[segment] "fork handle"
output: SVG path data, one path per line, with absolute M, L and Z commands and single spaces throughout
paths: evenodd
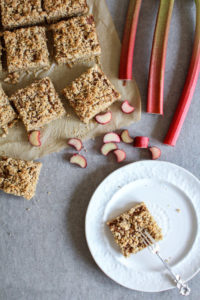
M 171 276 L 175 282 L 177 287 L 179 290 L 180 294 L 184 296 L 188 296 L 189 295 L 191 290 L 190 290 L 189 286 L 185 283 L 184 282 L 179 275 L 175 275 L 168 263 L 162 258 L 159 252 L 160 251 L 156 251 L 156 254 L 159 258 L 163 264 L 169 272 Z

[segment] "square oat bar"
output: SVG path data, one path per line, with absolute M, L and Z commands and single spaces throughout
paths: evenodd
M 18 196 L 21 196 L 29 200 L 34 196 L 40 172 L 42 165 L 40 162 L 27 161 L 5 157 L 0 157 L 0 190 L 2 190 L 6 193 L 11 194 Z
M 47 21 L 55 21 L 64 18 L 66 18 L 74 16 L 86 14 L 88 12 L 88 8 L 86 0 L 44 0 L 44 8 L 47 15 Z
M 0 127 L 2 131 L 6 134 L 8 133 L 8 128 L 12 126 L 17 118 L 17 115 L 11 105 L 6 94 L 4 92 L 0 84 Z
M 74 18 L 54 24 L 50 27 L 53 33 L 54 46 L 55 54 L 55 59 L 58 64 L 66 64 L 71 65 L 79 61 L 92 60 L 96 57 L 100 56 L 101 50 L 97 35 L 93 16 L 91 15 L 89 16 L 83 16 Z
M 161 230 L 152 216 L 144 203 L 141 203 L 136 206 L 132 208 L 128 211 L 119 216 L 113 220 L 108 222 L 107 223 L 114 237 L 115 241 L 119 246 L 123 255 L 127 258 L 130 254 L 134 254 L 146 248 L 146 246 L 143 241 L 140 231 L 147 231 L 157 242 L 163 238 Z
M 42 11 L 41 0 L 1 0 L 1 16 L 2 24 L 4 28 L 9 29 L 21 26 L 28 25 L 33 25 L 41 23 L 44 23 L 45 19 L 45 12 Z
M 6 30 L 3 35 L 4 37 L 6 53 L 7 66 L 9 73 L 13 72 L 31 70 L 36 70 L 42 68 L 49 67 L 49 55 L 46 42 L 46 35 L 45 28 L 40 26 L 17 29 L 11 32 Z
M 69 102 L 70 105 L 74 110 L 77 115 L 83 123 L 88 123 L 94 116 L 103 111 L 107 109 L 112 103 L 121 98 L 121 95 L 116 91 L 114 87 L 99 67 L 96 65 L 91 68 L 74 81 L 67 87 L 63 90 L 63 94 Z
M 19 116 L 24 124 L 28 132 L 39 129 L 50 122 L 57 119 L 61 117 L 65 114 L 65 110 L 54 87 L 52 81 L 47 77 L 35 82 L 29 86 L 25 88 L 19 90 L 9 98 L 14 104 L 19 114 Z

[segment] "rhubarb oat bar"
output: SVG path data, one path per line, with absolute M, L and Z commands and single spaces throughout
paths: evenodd
M 88 123 L 94 116 L 103 111 L 107 109 L 112 103 L 121 98 L 121 95 L 116 91 L 114 87 L 99 67 L 96 65 L 91 68 L 74 81 L 67 87 L 63 91 L 63 93 L 70 105 L 74 110 L 77 115 L 83 123 Z
M 31 70 L 37 70 L 37 69 L 49 67 L 49 55 L 47 47 L 46 39 L 46 35 L 45 28 L 41 26 L 32 26 L 34 27 L 23 28 L 12 31 L 5 31 L 3 35 L 4 36 L 6 55 L 7 66 L 9 73 L 13 72 Z
M 66 18 L 74 16 L 86 14 L 88 12 L 88 8 L 86 0 L 44 0 L 44 9 L 47 15 L 47 21 L 55 21 L 64 18 Z
M 1 0 L 1 16 L 2 24 L 4 28 L 9 29 L 16 27 L 27 25 L 32 25 L 42 23 L 45 21 L 45 13 L 42 9 L 41 0 Z
M 4 134 L 3 136 L 8 133 L 8 128 L 12 127 L 12 126 L 15 122 L 17 118 L 17 115 L 11 105 L 7 97 L 2 88 L 0 84 L 0 128 L 3 132 Z
M 50 29 L 52 30 L 53 34 L 53 41 L 54 45 L 55 59 L 58 64 L 66 64 L 71 65 L 80 61 L 92 60 L 96 57 L 99 57 L 101 53 L 101 50 L 97 35 L 96 30 L 94 19 L 92 15 L 84 16 L 72 18 L 66 21 L 62 21 L 58 23 L 51 25 Z
M 0 157 L 0 190 L 2 190 L 6 193 L 11 194 L 18 196 L 21 196 L 29 200 L 34 196 L 40 172 L 42 165 L 40 162 L 27 161 L 5 157 Z
M 39 129 L 50 122 L 57 119 L 61 117 L 65 114 L 65 110 L 57 93 L 50 79 L 47 77 L 33 83 L 29 86 L 25 88 L 19 90 L 9 98 L 14 104 L 25 127 L 28 132 Z
M 2 45 L 0 41 L 0 72 L 1 72 L 3 68 L 2 67 Z
M 115 241 L 119 246 L 123 255 L 127 258 L 130 254 L 134 254 L 146 248 L 146 246 L 143 241 L 141 234 L 141 232 L 147 231 L 156 241 L 162 240 L 162 232 L 160 228 L 154 219 L 151 215 L 148 209 L 144 203 L 141 203 L 136 206 L 132 208 L 128 211 L 122 214 L 113 220 L 107 222 L 107 226 L 108 225 L 114 237 Z

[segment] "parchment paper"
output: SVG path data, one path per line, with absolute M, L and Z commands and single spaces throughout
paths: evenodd
M 88 4 L 90 8 L 90 12 L 94 15 L 102 51 L 101 62 L 102 69 L 117 89 L 122 95 L 122 100 L 128 99 L 135 108 L 135 112 L 130 115 L 123 114 L 120 109 L 121 101 L 112 105 L 111 109 L 113 116 L 111 123 L 105 126 L 99 125 L 95 121 L 91 121 L 89 125 L 85 125 L 79 121 L 64 99 L 61 94 L 61 90 L 69 84 L 73 80 L 80 75 L 92 65 L 91 62 L 76 66 L 71 69 L 66 66 L 58 66 L 53 63 L 50 70 L 39 74 L 35 78 L 41 78 L 48 75 L 52 80 L 56 89 L 62 98 L 67 111 L 71 115 L 52 122 L 41 130 L 42 147 L 37 148 L 30 145 L 27 138 L 27 134 L 21 120 L 18 125 L 9 130 L 9 133 L 6 138 L 0 138 L 0 154 L 29 160 L 38 158 L 51 153 L 56 152 L 67 146 L 67 139 L 71 137 L 79 137 L 84 140 L 95 137 L 111 130 L 115 130 L 128 125 L 133 122 L 140 120 L 141 114 L 141 101 L 139 92 L 135 80 L 129 82 L 125 88 L 122 84 L 122 81 L 118 80 L 118 70 L 121 45 L 105 0 L 88 0 Z M 19 88 L 29 85 L 34 79 L 34 74 L 26 76 L 16 86 L 9 85 L 2 82 L 3 88 L 9 96 Z

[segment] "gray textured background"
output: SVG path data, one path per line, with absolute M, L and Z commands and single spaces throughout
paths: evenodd
M 44 165 L 41 174 L 36 196 L 31 202 L 18 198 L 0 193 L 0 300 L 35 300 L 96 299 L 121 299 L 162 300 L 181 299 L 176 290 L 155 294 L 148 294 L 131 291 L 118 285 L 103 274 L 93 261 L 86 244 L 84 232 L 84 221 L 86 209 L 91 195 L 103 178 L 119 167 L 112 157 L 104 158 L 99 153 L 101 138 L 84 144 L 87 149 L 85 154 L 88 160 L 88 167 L 85 171 L 69 165 L 67 160 L 73 151 L 67 149 L 59 153 L 41 159 Z M 191 54 L 195 19 L 194 0 L 176 0 L 169 40 L 166 69 L 165 92 L 165 113 L 164 118 L 143 113 L 141 122 L 130 126 L 130 132 L 134 135 L 149 135 L 153 143 L 161 146 L 163 153 L 161 159 L 175 163 L 189 170 L 199 177 L 200 164 L 199 129 L 200 105 L 200 93 L 199 82 L 188 117 L 176 148 L 171 148 L 160 144 L 166 132 L 183 86 Z M 148 70 L 154 24 L 159 0 L 144 0 L 141 13 L 137 37 L 133 71 L 141 92 L 143 104 L 143 110 L 145 110 Z M 128 0 L 108 0 L 108 5 L 121 38 L 124 23 Z M 130 147 L 125 147 L 127 154 L 127 163 L 148 158 L 146 151 L 138 151 Z M 200 287 L 199 283 L 200 275 L 197 275 L 190 283 L 192 293 L 189 299 L 196 300 L 200 298 Z

